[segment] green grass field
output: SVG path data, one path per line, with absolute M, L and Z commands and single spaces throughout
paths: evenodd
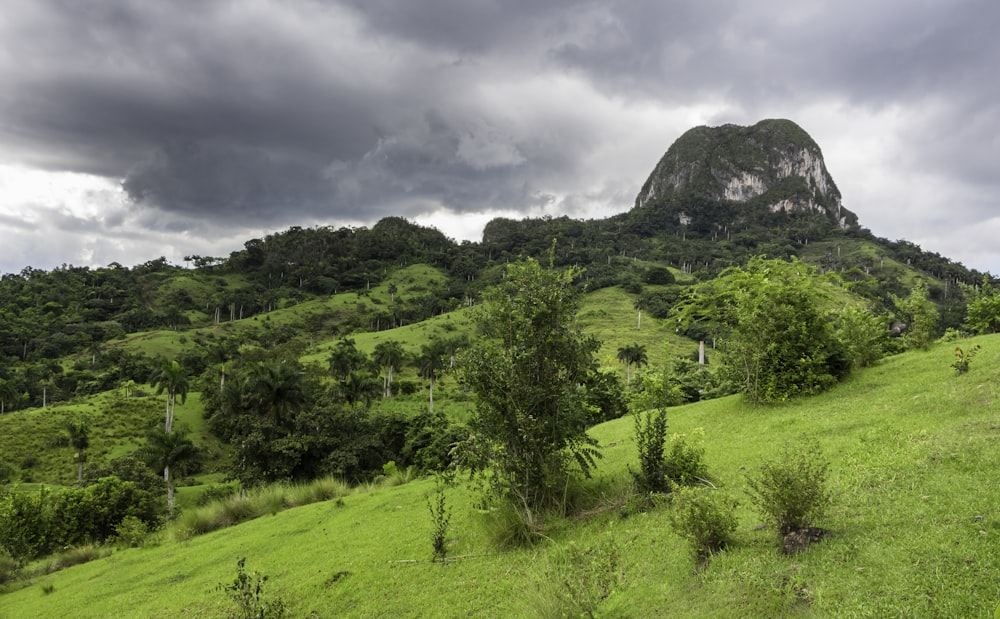
M 618 617 L 990 617 L 1000 601 L 1000 409 L 1000 336 L 974 338 L 983 348 L 966 376 L 951 370 L 952 344 L 890 358 L 822 395 L 768 408 L 750 408 L 737 396 L 669 409 L 670 432 L 704 435 L 706 459 L 715 484 L 739 500 L 736 543 L 698 571 L 685 543 L 669 527 L 669 505 L 624 518 L 620 509 L 635 456 L 632 419 L 622 418 L 592 429 L 605 454 L 595 478 L 584 482 L 582 514 L 546 521 L 545 540 L 533 548 L 503 551 L 490 543 L 489 515 L 477 509 L 474 490 L 463 484 L 446 491 L 452 513 L 447 564 L 431 563 L 431 519 L 426 499 L 436 490 L 432 479 L 394 487 L 374 487 L 343 498 L 288 510 L 178 543 L 165 535 L 143 549 L 117 550 L 108 557 L 36 578 L 29 586 L 0 595 L 0 617 L 226 617 L 231 607 L 217 585 L 232 582 L 239 557 L 247 557 L 246 569 L 268 575 L 264 596 L 282 597 L 294 617 L 578 616 L 568 591 L 595 592 L 598 582 L 612 582 L 594 614 Z M 782 556 L 773 532 L 756 528 L 763 519 L 749 507 L 743 477 L 784 445 L 815 437 L 830 463 L 830 486 L 835 499 L 826 517 L 814 525 L 831 530 L 830 536 L 798 556 Z

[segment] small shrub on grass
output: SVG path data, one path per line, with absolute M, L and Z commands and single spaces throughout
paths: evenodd
M 591 546 L 582 546 L 572 543 L 564 550 L 555 554 L 549 577 L 557 586 L 556 595 L 560 602 L 561 611 L 557 616 L 572 616 L 595 617 L 601 603 L 614 593 L 622 588 L 625 582 L 624 559 L 625 553 L 615 541 L 605 539 Z
M 659 409 L 645 414 L 639 413 L 635 414 L 635 438 L 638 451 L 639 463 L 639 472 L 632 472 L 636 487 L 642 494 L 657 493 L 665 493 L 670 491 L 670 482 L 667 477 L 665 457 L 665 450 L 667 422 L 666 409 Z
M 737 525 L 737 520 L 734 512 L 737 505 L 736 501 L 723 492 L 706 487 L 680 487 L 672 496 L 673 509 L 670 515 L 670 521 L 676 533 L 687 540 L 696 559 L 703 560 L 728 546 Z
M 237 609 L 229 616 L 241 619 L 279 619 L 286 616 L 287 606 L 280 596 L 267 600 L 264 594 L 264 584 L 269 577 L 255 572 L 251 575 L 245 572 L 245 557 L 239 559 L 237 563 L 237 574 L 232 583 L 227 585 L 220 585 L 219 589 L 226 593 L 235 605 Z
M 686 486 L 705 482 L 709 476 L 707 466 L 704 462 L 704 447 L 693 439 L 689 440 L 688 436 L 684 434 L 675 434 L 670 437 L 670 449 L 664 464 L 666 477 L 675 485 Z M 700 437 L 703 433 L 700 428 L 694 431 L 695 435 Z
M 145 522 L 133 516 L 126 516 L 115 528 L 115 532 L 114 539 L 119 546 L 134 548 L 140 547 L 143 543 L 150 529 Z
M 447 506 L 446 500 L 446 496 L 443 491 L 439 488 L 433 499 L 428 498 L 428 507 L 431 515 L 432 523 L 432 530 L 431 537 L 433 554 L 431 560 L 444 562 L 447 554 L 447 535 L 451 517 L 450 511 Z
M 808 527 L 813 519 L 821 517 L 831 499 L 826 487 L 828 464 L 823 458 L 817 440 L 807 440 L 796 446 L 786 444 L 775 460 L 764 461 L 758 472 L 747 475 L 748 492 L 751 502 L 777 530 L 782 537 L 792 532 Z
M 957 374 L 961 375 L 968 372 L 971 359 L 977 354 L 980 349 L 979 344 L 975 344 L 964 351 L 961 347 L 956 347 L 954 355 L 956 359 L 950 366 L 955 369 Z

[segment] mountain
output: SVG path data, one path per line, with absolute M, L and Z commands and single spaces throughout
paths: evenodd
M 789 120 L 772 119 L 761 121 L 750 127 L 729 124 L 717 127 L 700 126 L 689 130 L 671 145 L 643 185 L 635 201 L 635 210 L 655 208 L 676 218 L 681 225 L 723 228 L 730 225 L 765 220 L 774 215 L 797 215 L 820 216 L 842 230 L 857 229 L 858 216 L 843 207 L 841 194 L 826 167 L 820 147 L 801 127 Z

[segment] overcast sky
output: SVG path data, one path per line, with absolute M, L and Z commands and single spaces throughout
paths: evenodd
M 162 256 L 180 265 L 185 254 L 226 256 L 248 239 L 296 225 L 369 225 L 390 214 L 437 227 L 453 238 L 479 240 L 484 224 L 495 216 L 563 215 L 581 218 L 604 217 L 630 209 L 641 185 L 668 146 L 687 128 L 781 117 L 795 121 L 816 139 L 847 206 L 878 236 L 909 240 L 980 270 L 1000 274 L 1000 7 L 996 0 L 670 1 L 470 0 L 0 0 L 0 272 L 18 272 L 25 266 L 136 264 Z

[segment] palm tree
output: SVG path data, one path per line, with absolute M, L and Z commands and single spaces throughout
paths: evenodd
M 437 380 L 439 373 L 445 369 L 444 352 L 443 347 L 440 342 L 435 341 L 428 345 L 422 346 L 421 352 L 417 360 L 418 372 L 421 377 L 429 380 L 429 412 L 433 415 L 433 390 Z
M 176 402 L 178 398 L 182 404 L 186 401 L 189 385 L 186 370 L 175 360 L 164 360 L 159 371 L 150 379 L 150 384 L 157 388 L 157 395 L 167 392 L 165 431 L 168 433 L 172 431 Z
M 367 360 L 365 354 L 358 350 L 353 339 L 343 338 L 337 342 L 337 343 L 329 358 L 329 368 L 332 375 L 339 381 L 345 380 L 350 373 L 360 369 L 366 364 Z
M 167 486 L 167 502 L 168 512 L 173 513 L 175 487 L 173 474 L 180 471 L 197 456 L 197 448 L 182 429 L 175 432 L 170 432 L 157 428 L 149 433 L 146 444 L 140 449 L 140 455 L 147 464 L 156 470 L 163 470 L 164 480 Z
M 77 464 L 77 482 L 82 484 L 83 474 L 83 466 L 86 459 L 86 451 L 89 447 L 89 435 L 90 425 L 89 420 L 85 417 L 81 416 L 72 421 L 66 423 L 66 430 L 69 444 L 75 451 L 74 458 Z
M 379 391 L 377 379 L 367 371 L 363 370 L 362 371 L 352 372 L 341 384 L 341 390 L 345 400 L 352 408 L 356 408 L 358 404 L 363 404 L 366 408 Z
M 383 396 L 387 398 L 392 398 L 391 385 L 393 380 L 394 372 L 400 369 L 405 355 L 402 345 L 396 341 L 387 341 L 377 344 L 373 352 L 373 358 L 377 365 L 382 369 L 383 377 Z
M 634 364 L 638 369 L 638 367 L 649 364 L 646 352 L 645 346 L 636 343 L 631 345 L 619 348 L 617 358 L 626 365 L 627 379 L 627 385 L 630 385 L 631 373 L 631 368 Z
M 304 374 L 295 364 L 283 361 L 278 363 L 259 363 L 252 368 L 244 383 L 243 396 L 246 403 L 262 418 L 277 426 L 282 424 L 297 410 L 308 402 L 308 396 L 303 382 Z

